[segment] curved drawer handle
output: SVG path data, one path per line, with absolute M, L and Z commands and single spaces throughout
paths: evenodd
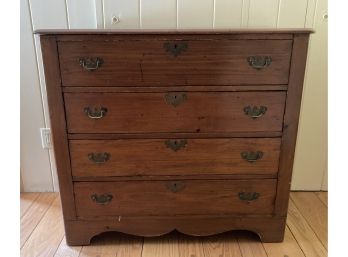
M 241 157 L 245 160 L 252 163 L 255 162 L 263 157 L 263 152 L 261 151 L 251 152 L 253 151 L 246 151 L 241 153 Z
M 251 56 L 247 58 L 249 65 L 255 69 L 260 70 L 270 65 L 272 61 L 272 58 L 269 56 Z
M 238 195 L 240 200 L 245 201 L 252 201 L 256 200 L 260 197 L 260 193 L 256 192 L 240 192 Z
M 110 159 L 110 153 L 105 152 L 103 153 L 89 153 L 88 155 L 88 159 L 93 162 L 97 164 L 102 164 L 106 162 Z
M 95 58 L 95 59 L 88 57 L 81 57 L 79 60 L 80 65 L 86 70 L 91 71 L 98 70 L 96 69 L 100 68 L 103 63 L 103 59 L 99 57 Z
M 166 51 L 170 53 L 175 57 L 176 57 L 188 48 L 188 44 L 185 42 L 167 42 L 163 44 L 163 46 L 166 50 Z
M 180 105 L 187 100 L 187 96 L 186 93 L 168 93 L 165 95 L 165 99 L 166 103 L 175 107 L 179 106 Z
M 113 198 L 114 197 L 110 194 L 104 194 L 100 195 L 95 194 L 91 195 L 91 199 L 97 204 L 102 205 L 106 205 L 110 203 Z
M 187 140 L 186 139 L 176 140 L 177 139 L 173 140 L 168 139 L 168 140 L 165 141 L 165 143 L 166 147 L 171 149 L 172 150 L 176 152 L 176 151 L 180 150 L 180 149 L 185 147 L 187 143 Z
M 107 108 L 103 107 L 96 107 L 92 108 L 90 107 L 86 107 L 85 106 L 84 111 L 89 118 L 94 119 L 100 119 L 104 117 L 107 111 Z
M 167 182 L 166 186 L 171 192 L 176 193 L 181 191 L 187 186 L 183 183 L 185 182 L 177 181 L 169 181 L 171 182 Z
M 267 107 L 263 106 L 258 107 L 256 106 L 250 107 L 252 106 L 248 106 L 243 108 L 244 112 L 244 113 L 251 118 L 254 119 L 258 118 L 262 116 L 266 113 L 267 109 Z

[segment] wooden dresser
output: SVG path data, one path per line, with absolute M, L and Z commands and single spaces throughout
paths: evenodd
M 283 240 L 289 193 L 309 35 L 310 30 L 179 31 L 163 32 L 155 31 L 37 31 L 40 35 L 54 147 L 65 225 L 67 244 L 72 245 L 88 245 L 92 237 L 106 231 L 114 231 L 143 236 L 157 236 L 176 230 L 189 235 L 209 235 L 237 229 L 254 231 L 265 242 L 279 242 Z

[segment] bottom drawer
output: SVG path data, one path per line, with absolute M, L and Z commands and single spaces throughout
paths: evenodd
M 191 180 L 169 181 L 138 181 L 116 182 L 78 182 L 74 183 L 75 198 L 77 215 L 81 218 L 85 217 L 108 216 L 131 216 L 158 215 L 217 214 L 272 214 L 274 207 L 274 202 L 276 190 L 276 179 L 265 179 L 261 180 Z

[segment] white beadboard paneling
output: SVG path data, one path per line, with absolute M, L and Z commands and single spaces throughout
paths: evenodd
M 305 26 L 306 14 L 307 4 L 308 0 L 280 0 L 280 5 L 279 10 L 277 27 L 280 28 L 302 28 Z
M 42 29 L 63 29 L 68 28 L 68 19 L 66 11 L 66 4 L 65 0 L 56 0 L 52 1 L 42 0 L 29 0 L 31 8 L 31 13 L 33 25 L 33 30 Z
M 292 189 L 297 190 L 319 190 L 328 183 L 325 181 L 327 170 L 327 81 L 328 77 L 327 68 L 327 48 L 328 42 L 327 35 L 327 22 L 322 16 L 327 10 L 327 0 L 318 0 L 315 13 L 314 26 L 315 33 L 311 35 L 304 87 L 303 97 L 295 157 L 293 173 Z
M 44 115 L 43 110 L 37 66 L 34 43 L 32 32 L 29 8 L 27 0 L 21 0 L 21 42 L 20 47 L 21 52 L 20 69 L 21 71 L 20 86 L 21 115 L 20 120 L 21 121 L 20 128 L 21 138 L 20 155 L 21 174 L 23 182 L 23 191 L 53 191 L 48 150 L 41 148 L 40 127 L 45 127 Z
M 96 0 L 66 0 L 68 14 L 69 26 L 70 29 L 92 29 L 97 28 L 96 11 Z
M 279 4 L 279 0 L 250 0 L 249 14 L 248 23 L 248 27 L 272 28 L 276 27 L 277 21 Z
M 103 4 L 104 20 L 105 28 L 120 29 L 133 29 L 140 28 L 140 0 L 104 0 Z M 111 21 L 113 16 L 117 16 L 120 20 L 120 22 L 116 24 L 112 24 Z
M 176 28 L 177 2 L 177 0 L 160 0 L 162 1 L 154 0 L 141 0 L 141 22 L 142 28 L 152 28 L 156 29 L 167 28 Z
M 204 0 L 206 1 L 198 0 L 178 0 L 178 28 L 202 29 L 207 28 L 213 28 L 213 20 L 214 0 Z
M 103 4 L 103 0 L 95 0 L 96 17 L 97 24 L 97 28 L 99 29 L 103 29 L 104 27 L 104 21 Z
M 243 0 L 242 7 L 242 19 L 241 26 L 242 28 L 246 28 L 248 27 L 249 13 L 250 4 L 250 0 Z
M 317 0 L 308 0 L 307 7 L 307 12 L 305 22 L 305 27 L 308 28 L 312 28 L 314 26 L 314 22 L 315 12 L 316 8 Z
M 241 26 L 242 22 L 242 18 L 243 0 L 233 0 L 235 1 L 227 0 L 215 0 L 215 15 L 214 28 L 238 28 Z

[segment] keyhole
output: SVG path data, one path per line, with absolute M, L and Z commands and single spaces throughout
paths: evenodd
M 177 48 L 177 44 L 174 44 L 174 48 L 176 49 Z

